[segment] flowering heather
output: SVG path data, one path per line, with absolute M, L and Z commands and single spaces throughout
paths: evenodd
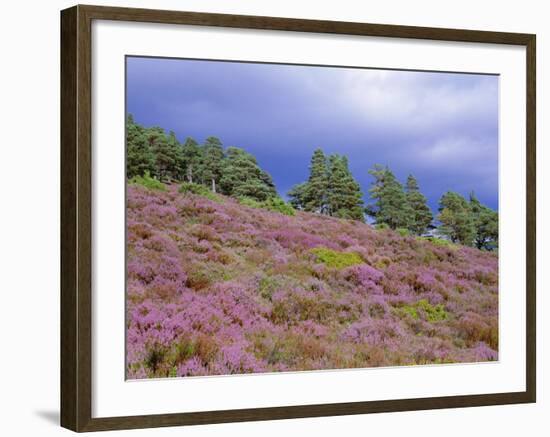
M 377 230 L 364 223 L 300 212 L 292 216 L 244 205 L 229 197 L 180 193 L 176 186 L 168 186 L 164 192 L 129 184 L 127 208 L 127 374 L 130 379 L 303 370 L 489 361 L 498 359 L 498 259 L 496 254 L 456 245 L 440 245 L 387 230 Z

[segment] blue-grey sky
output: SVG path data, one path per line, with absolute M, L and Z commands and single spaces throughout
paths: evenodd
M 173 130 L 181 142 L 189 135 L 201 143 L 210 135 L 219 137 L 225 146 L 238 146 L 255 155 L 260 165 L 272 175 L 279 192 L 283 196 L 294 185 L 307 179 L 309 160 L 314 149 L 320 147 L 327 153 L 340 153 L 348 156 L 352 173 L 361 185 L 366 202 L 372 178 L 367 171 L 376 163 L 388 165 L 403 183 L 409 173 L 415 175 L 434 212 L 441 194 L 451 189 L 467 196 L 472 189 L 484 204 L 498 210 L 498 77 L 487 75 L 401 71 L 170 59 L 128 57 L 127 62 L 127 109 L 139 124 Z

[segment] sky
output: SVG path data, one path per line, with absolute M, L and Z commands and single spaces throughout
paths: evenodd
M 415 176 L 433 211 L 437 211 L 439 197 L 447 191 L 457 191 L 466 197 L 473 190 L 481 202 L 494 209 L 498 209 L 498 76 L 474 74 L 390 70 L 174 59 L 128 57 L 126 82 L 127 112 L 132 114 L 136 122 L 145 126 L 158 126 L 174 131 L 180 142 L 191 136 L 201 143 L 209 136 L 218 136 L 224 145 L 241 147 L 255 156 L 261 167 L 271 174 L 279 192 L 284 197 L 292 186 L 307 179 L 310 158 L 315 148 L 322 148 L 326 154 L 337 153 L 348 156 L 351 171 L 363 190 L 365 202 L 369 202 L 368 191 L 373 179 L 367 172 L 376 163 L 389 166 L 403 184 L 410 173 Z

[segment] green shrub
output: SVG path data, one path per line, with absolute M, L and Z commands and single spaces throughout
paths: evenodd
M 295 216 L 295 209 L 288 203 L 278 197 L 273 197 L 263 202 L 262 203 L 264 208 L 273 211 L 281 213 L 285 215 L 291 216 Z
M 431 240 L 432 244 L 443 247 L 456 247 L 456 245 L 450 241 L 448 240 L 437 238 L 435 238 Z
M 145 360 L 144 363 L 147 368 L 151 370 L 153 374 L 155 374 L 163 362 L 167 351 L 165 347 L 156 343 L 147 349 Z
M 427 241 L 432 244 L 436 246 L 440 246 L 447 247 L 456 246 L 452 241 L 446 240 L 442 238 L 432 237 L 416 237 L 417 240 L 422 241 Z
M 423 313 L 425 320 L 431 323 L 445 320 L 448 318 L 448 314 L 445 310 L 443 304 L 431 305 L 426 299 L 422 299 L 411 305 L 405 305 L 398 309 L 397 311 L 403 315 L 406 314 L 410 315 L 413 319 L 418 320 Z
M 429 322 L 435 322 L 445 320 L 447 319 L 448 315 L 444 308 L 443 304 L 438 304 L 434 306 L 429 303 L 426 299 L 422 299 L 416 303 L 416 308 L 423 310 L 426 316 L 426 320 Z
M 182 193 L 190 193 L 198 195 L 205 195 L 212 192 L 208 189 L 208 188 L 202 185 L 193 183 L 185 182 L 180 185 L 179 192 Z
M 176 343 L 176 360 L 179 364 L 179 362 L 183 362 L 193 356 L 195 352 L 195 346 L 193 342 L 188 338 L 184 337 L 180 341 Z
M 249 197 L 239 197 L 238 199 L 239 203 L 245 206 L 258 209 L 262 208 L 262 203 L 256 200 Z
M 216 202 L 221 203 L 222 201 L 221 197 L 215 193 L 213 193 L 210 189 L 203 185 L 193 183 L 185 182 L 180 185 L 179 192 L 185 194 L 189 193 L 202 196 L 208 198 L 208 199 Z
M 400 236 L 405 237 L 410 235 L 410 233 L 408 229 L 404 228 L 397 228 L 396 230 L 399 234 Z
M 415 306 L 409 305 L 405 305 L 405 306 L 401 308 L 401 311 L 406 314 L 410 315 L 413 319 L 418 320 L 419 317 L 418 312 Z
M 448 240 L 440 238 L 432 237 L 415 237 L 420 241 L 426 241 L 431 243 L 436 246 L 442 247 L 455 248 L 457 247 L 457 245 Z
M 240 204 L 253 208 L 260 209 L 264 209 L 272 211 L 281 213 L 285 215 L 291 216 L 295 216 L 295 211 L 293 207 L 289 204 L 285 202 L 279 197 L 273 197 L 261 202 L 249 197 L 239 197 L 238 200 Z
M 262 297 L 266 299 L 271 300 L 273 291 L 274 290 L 274 286 L 276 283 L 273 278 L 269 276 L 264 276 L 266 277 L 261 278 L 259 282 L 259 292 Z
M 129 183 L 133 185 L 137 185 L 145 187 L 145 188 L 153 190 L 166 191 L 166 187 L 163 183 L 156 179 L 150 176 L 150 172 L 145 172 L 144 176 L 137 176 L 137 175 L 130 179 Z
M 389 229 L 389 225 L 386 223 L 378 223 L 375 225 L 375 229 L 380 230 L 385 230 Z
M 317 247 L 310 250 L 316 257 L 318 261 L 324 264 L 328 267 L 332 268 L 341 269 L 358 264 L 362 264 L 363 262 L 362 258 L 357 253 L 353 252 L 340 252 L 330 249 L 323 247 Z

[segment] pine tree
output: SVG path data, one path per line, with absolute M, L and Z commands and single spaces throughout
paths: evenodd
M 403 188 L 390 169 L 377 164 L 369 172 L 375 179 L 372 187 L 369 191 L 371 199 L 376 201 L 366 207 L 366 213 L 374 218 L 377 224 L 387 224 L 391 229 L 404 228 L 408 229 L 410 220 L 412 214 Z
M 135 123 L 131 114 L 127 117 L 126 134 L 126 150 L 127 154 L 126 159 L 127 177 L 131 178 L 135 176 L 142 176 L 146 173 L 153 173 L 154 169 L 155 157 L 145 137 L 143 128 Z
M 459 243 L 468 246 L 472 246 L 474 242 L 476 233 L 474 216 L 470 205 L 464 197 L 455 192 L 447 192 L 440 198 L 439 214 L 437 218 L 441 223 L 439 230 L 442 234 L 447 236 L 452 242 Z
M 379 212 L 382 208 L 382 202 L 381 193 L 384 183 L 386 172 L 386 167 L 379 164 L 375 164 L 372 169 L 368 170 L 369 174 L 374 177 L 374 181 L 372 182 L 371 187 L 369 191 L 370 198 L 374 200 L 374 202 L 369 204 L 365 207 L 366 214 L 374 218 L 377 223 L 383 223 L 378 221 Z
M 222 193 L 234 197 L 248 197 L 260 201 L 262 201 L 278 196 L 271 178 L 266 172 L 260 169 L 254 156 L 239 148 L 233 147 L 229 147 L 226 152 L 226 157 L 222 176 L 220 181 L 220 185 Z
M 406 190 L 406 197 L 411 215 L 408 221 L 409 225 L 408 228 L 414 235 L 422 235 L 429 227 L 433 219 L 433 215 L 427 204 L 427 199 L 420 191 L 417 181 L 412 174 L 407 177 Z
M 155 157 L 146 140 L 142 135 L 134 139 L 134 141 L 127 143 L 127 154 L 126 159 L 127 173 L 127 177 L 131 178 L 135 176 L 142 176 L 148 173 L 153 174 L 155 171 Z
M 168 151 L 173 158 L 173 165 L 168 169 L 169 177 L 174 180 L 183 180 L 184 162 L 182 146 L 177 139 L 175 133 L 172 131 L 170 131 L 168 137 Z
M 134 119 L 132 114 L 128 114 L 126 121 L 126 140 L 127 144 L 132 144 L 139 136 L 143 135 L 144 128 L 141 126 L 135 123 Z
M 190 137 L 188 137 L 182 147 L 182 155 L 183 165 L 185 176 L 187 182 L 192 183 L 197 182 L 198 178 L 198 174 L 200 171 L 200 164 L 202 160 L 202 150 L 194 139 Z
M 153 175 L 160 180 L 164 180 L 168 178 L 168 174 L 171 168 L 174 166 L 175 158 L 170 151 L 168 140 L 163 129 L 159 127 L 153 127 L 145 129 L 144 135 L 148 144 L 154 155 L 155 159 Z
M 305 211 L 324 213 L 327 213 L 328 172 L 327 160 L 322 150 L 317 148 L 312 155 L 311 162 L 309 167 L 310 173 L 307 183 L 304 190 L 303 205 Z
M 275 184 L 270 174 L 264 170 L 262 170 L 261 169 L 259 178 L 261 182 L 265 185 L 270 193 L 274 196 L 278 196 Z
M 493 246 L 498 246 L 498 235 L 499 231 L 498 218 L 498 213 L 483 205 L 481 203 L 476 197 L 474 191 L 470 195 L 470 207 L 473 217 L 475 233 L 474 243 L 478 249 L 489 249 Z
M 362 193 L 359 184 L 356 182 L 348 168 L 348 161 L 345 156 L 331 155 L 329 158 L 329 165 L 328 188 L 326 196 L 327 210 L 328 214 L 333 216 L 361 221 L 364 221 Z
M 146 130 L 146 136 L 155 156 L 155 162 L 156 176 L 161 180 L 169 180 L 176 179 L 178 175 L 181 171 L 180 167 L 181 159 L 180 147 L 174 133 L 172 132 L 167 136 L 162 128 L 158 127 L 154 127 Z
M 216 193 L 216 184 L 220 179 L 222 175 L 224 152 L 221 141 L 217 138 L 212 136 L 207 138 L 203 147 L 201 169 L 204 183 L 210 185 L 213 192 Z
M 310 212 L 314 212 L 338 217 L 364 221 L 362 193 L 360 186 L 355 180 L 349 170 L 348 161 L 345 156 L 333 155 L 327 158 L 321 149 L 316 149 L 313 154 L 309 168 L 310 174 L 306 182 L 295 185 L 288 193 L 291 205 L 295 208 Z
M 305 193 L 307 186 L 307 182 L 294 185 L 291 189 L 287 194 L 289 198 L 289 203 L 296 209 L 303 210 L 305 203 Z

